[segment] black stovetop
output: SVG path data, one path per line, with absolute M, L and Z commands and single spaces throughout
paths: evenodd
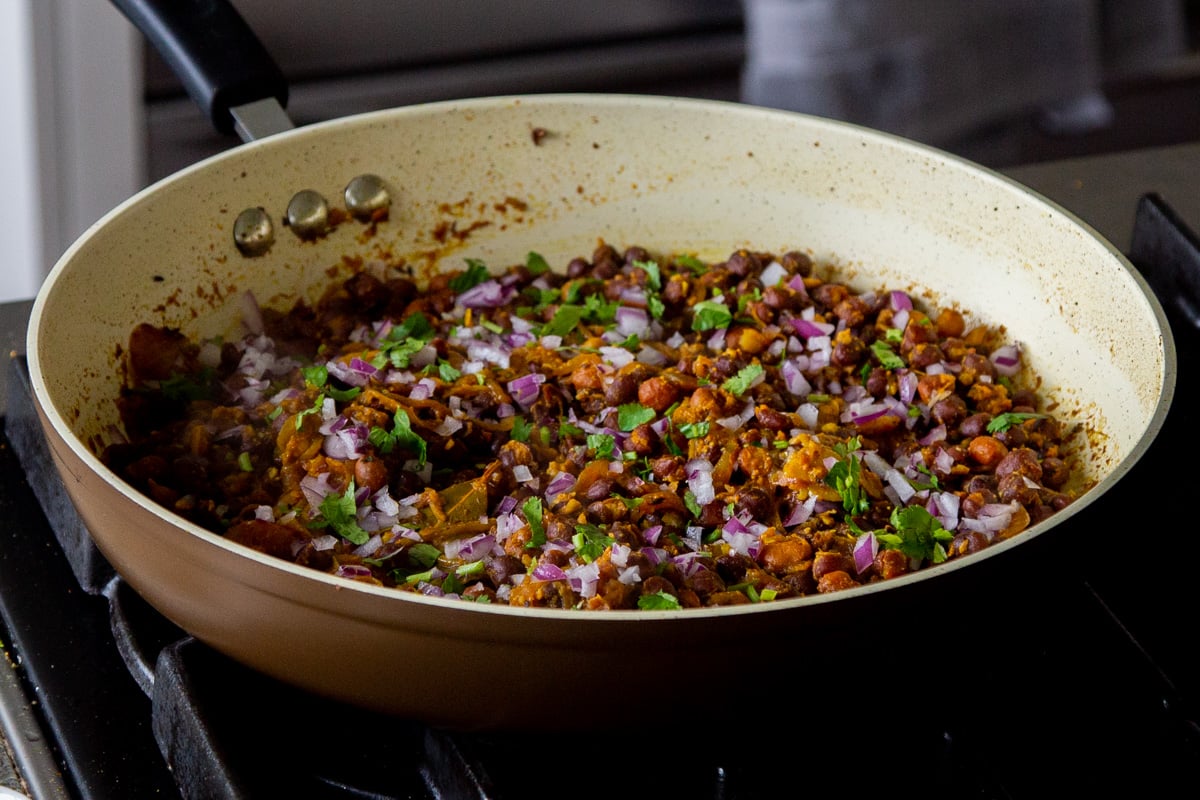
M 68 795 L 81 798 L 460 798 L 625 797 L 747 798 L 898 791 L 935 797 L 1020 798 L 1136 790 L 1140 796 L 1196 796 L 1200 762 L 1200 657 L 1194 653 L 1193 610 L 1200 598 L 1200 582 L 1190 577 L 1191 502 L 1163 478 L 1172 453 L 1198 443 L 1189 401 L 1200 341 L 1196 317 L 1200 259 L 1194 235 L 1152 194 L 1141 201 L 1130 257 L 1165 302 L 1181 359 L 1177 398 L 1163 431 L 1143 461 L 1087 514 L 1086 545 L 1061 544 L 1055 560 L 1014 571 L 1005 610 L 977 626 L 960 622 L 971 614 L 946 615 L 945 651 L 901 654 L 903 668 L 877 674 L 859 652 L 848 652 L 843 675 L 807 674 L 801 665 L 773 664 L 769 643 L 748 654 L 746 675 L 679 675 L 678 703 L 695 693 L 730 695 L 747 710 L 738 724 L 678 725 L 667 702 L 644 695 L 629 703 L 627 726 L 574 735 L 455 733 L 349 708 L 280 685 L 233 663 L 163 620 L 120 580 L 92 546 L 53 473 L 32 408 L 23 360 L 12 359 L 0 461 L 0 630 L 42 723 Z M 796 699 L 849 684 L 844 700 L 813 708 Z M 1144 563 L 1128 561 L 1130 535 L 1146 539 Z M 1163 542 L 1179 536 L 1178 550 Z

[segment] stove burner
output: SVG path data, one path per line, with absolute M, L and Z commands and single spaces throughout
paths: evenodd
M 0 446 L 0 505 L 10 525 L 0 535 L 0 604 L 4 629 L 74 797 L 253 798 L 265 797 L 505 800 L 509 798 L 690 797 L 723 800 L 828 791 L 892 791 L 907 784 L 932 797 L 1024 798 L 1063 792 L 1134 790 L 1167 798 L 1191 783 L 1200 761 L 1200 663 L 1179 634 L 1175 610 L 1195 605 L 1198 590 L 1183 583 L 1140 585 L 1101 557 L 1022 575 L 1020 585 L 1007 587 L 1012 605 L 987 618 L 988 625 L 942 630 L 943 647 L 902 649 L 886 668 L 855 649 L 836 674 L 807 671 L 804 665 L 774 663 L 769 646 L 748 653 L 744 675 L 709 675 L 701 664 L 671 687 L 571 686 L 566 675 L 564 690 L 596 693 L 598 707 L 628 714 L 628 724 L 578 735 L 453 732 L 376 714 L 309 695 L 240 666 L 165 621 L 119 578 L 91 542 L 53 470 L 33 407 L 23 359 L 13 360 L 5 429 L 8 447 Z M 1200 252 L 1195 237 L 1157 197 L 1148 194 L 1139 205 L 1131 259 L 1164 301 L 1177 341 L 1193 342 L 1200 317 Z M 1153 482 L 1154 448 L 1090 518 L 1112 520 L 1096 537 L 1119 537 L 1136 524 L 1127 501 Z M 672 703 L 721 700 L 747 709 L 737 726 L 680 726 L 672 716 Z M 1176 408 L 1159 440 L 1164 446 L 1191 434 L 1189 410 Z M 828 705 L 806 707 L 796 699 L 815 694 L 830 693 Z M 1181 386 L 1191 373 L 1192 349 L 1180 352 Z M 923 625 L 958 618 L 935 608 Z M 839 698 L 824 687 L 855 687 Z

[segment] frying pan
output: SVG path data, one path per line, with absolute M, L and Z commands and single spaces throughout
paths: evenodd
M 325 697 L 435 724 L 464 728 L 567 727 L 600 723 L 615 691 L 670 696 L 673 721 L 706 704 L 688 698 L 703 676 L 739 676 L 754 664 L 807 665 L 933 601 L 996 606 L 1005 600 L 978 577 L 999 570 L 1010 587 L 1049 536 L 1079 538 L 1096 522 L 1088 511 L 1142 457 L 1163 422 L 1175 385 L 1175 351 L 1163 311 L 1144 281 L 1119 251 L 1062 208 L 1004 177 L 940 151 L 876 131 L 815 117 L 730 103 L 647 96 L 537 95 L 469 99 L 399 108 L 277 132 L 186 168 L 124 201 L 80 237 L 57 262 L 34 302 L 27 346 L 34 395 L 56 467 L 96 544 L 120 575 L 154 607 L 196 638 L 251 668 Z M 720 259 L 737 248 L 806 250 L 857 289 L 898 288 L 968 311 L 971 321 L 1003 325 L 1026 355 L 1057 415 L 1083 431 L 1074 453 L 1082 496 L 1058 515 L 980 553 L 902 577 L 837 593 L 743 606 L 671 611 L 583 612 L 468 603 L 363 585 L 262 555 L 180 519 L 127 486 L 96 455 L 117 434 L 123 351 L 138 322 L 173 326 L 192 336 L 240 336 L 244 292 L 268 306 L 315 299 L 322 285 L 379 261 L 401 258 L 425 271 L 459 267 L 473 257 L 497 268 L 520 262 L 533 249 L 555 265 L 591 251 L 598 239 Z M 345 220 L 320 237 L 300 237 L 281 223 L 294 194 L 312 189 L 337 209 L 352 178 L 367 174 L 382 177 L 392 200 L 386 219 Z M 251 128 L 263 98 L 278 129 L 284 88 L 268 61 L 266 89 L 200 76 L 193 91 L 222 127 Z M 275 224 L 273 244 L 255 256 L 242 253 L 235 223 L 244 209 L 262 209 Z M 180 36 L 156 9 L 123 1 L 120 5 L 153 37 L 178 41 L 216 23 L 209 16 Z M 199 3 L 206 16 L 221 4 Z

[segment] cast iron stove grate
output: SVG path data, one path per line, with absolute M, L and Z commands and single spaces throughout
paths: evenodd
M 35 701 L 70 792 L 79 798 L 461 798 L 621 797 L 756 798 L 833 790 L 854 795 L 909 786 L 931 797 L 1026 798 L 1068 791 L 1136 789 L 1142 796 L 1194 796 L 1200 759 L 1200 658 L 1192 655 L 1184 610 L 1200 599 L 1200 588 L 1179 580 L 1181 569 L 1151 565 L 1139 571 L 1107 560 L 1105 543 L 1146 527 L 1143 492 L 1155 491 L 1167 447 L 1195 440 L 1190 411 L 1176 402 L 1159 443 L 1090 518 L 1110 523 L 1088 534 L 1099 545 L 1053 569 L 1020 573 L 1006 589 L 1012 605 L 973 628 L 971 609 L 896 624 L 943 625 L 944 648 L 907 650 L 893 642 L 887 662 L 872 661 L 872 642 L 845 654 L 844 669 L 817 673 L 773 661 L 769 642 L 747 642 L 744 672 L 716 676 L 697 663 L 694 673 L 662 680 L 640 675 L 636 664 L 607 686 L 573 686 L 569 676 L 497 676 L 497 683 L 529 691 L 531 714 L 553 715 L 556 692 L 587 692 L 596 696 L 597 712 L 625 722 L 586 734 L 556 735 L 451 732 L 351 708 L 300 692 L 235 664 L 165 621 L 116 576 L 91 543 L 51 466 L 35 415 L 22 358 L 11 364 L 0 508 L 9 525 L 0 535 L 0 602 L 7 642 Z M 1131 257 L 1166 304 L 1180 348 L 1180 397 L 1188 397 L 1197 347 L 1200 257 L 1195 238 L 1160 199 L 1150 194 L 1140 202 Z M 674 711 L 684 704 L 733 704 L 744 710 L 733 725 L 680 724 Z M 1186 518 L 1185 497 L 1165 498 L 1152 494 L 1159 519 Z M 397 680 L 412 680 L 398 663 Z

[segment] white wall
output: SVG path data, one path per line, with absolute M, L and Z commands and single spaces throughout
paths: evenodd
M 143 185 L 145 168 L 140 39 L 135 30 L 107 0 L 0 0 L 0 154 L 0 216 L 5 228 L 0 249 L 0 302 L 32 297 L 56 259 L 88 226 Z
M 0 160 L 0 216 L 4 226 L 4 245 L 0 247 L 0 301 L 32 296 L 35 292 L 38 279 L 32 266 L 42 262 L 38 206 L 37 158 L 32 124 L 33 108 L 31 27 L 28 3 L 0 0 L 0 153 L 5 154 Z

